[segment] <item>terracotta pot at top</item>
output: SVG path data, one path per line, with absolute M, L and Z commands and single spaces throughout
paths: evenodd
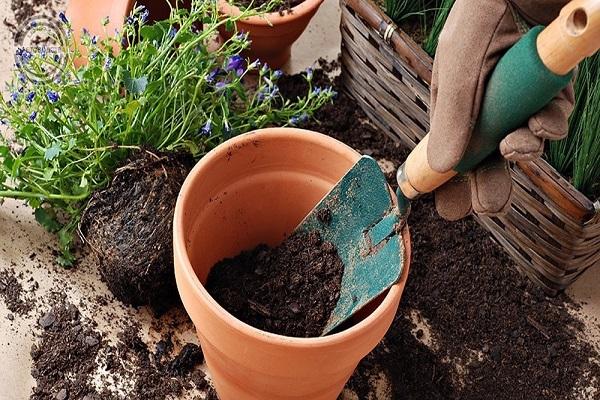
M 291 46 L 301 35 L 324 0 L 306 0 L 293 8 L 291 13 L 285 12 L 281 14 L 277 12 L 271 13 L 261 17 L 255 16 L 236 22 L 238 32 L 247 32 L 252 43 L 246 55 L 253 61 L 257 59 L 268 64 L 271 68 L 280 68 L 291 58 Z M 224 14 L 232 16 L 240 15 L 239 8 L 231 4 L 226 0 L 219 0 L 219 10 Z M 223 28 L 220 35 L 227 39 L 234 33 L 228 32 Z
M 78 44 L 84 28 L 90 32 L 90 35 L 96 35 L 101 38 L 107 35 L 113 35 L 116 29 L 121 30 L 126 18 L 130 14 L 133 9 L 134 5 L 146 7 L 149 12 L 148 21 L 152 22 L 167 19 L 170 13 L 170 8 L 169 4 L 175 4 L 175 0 L 100 0 L 96 1 L 84 0 L 69 0 L 67 6 L 65 13 L 71 24 L 76 41 Z M 81 58 L 75 60 L 75 64 L 79 66 L 85 63 L 88 55 L 84 54 Z M 191 0 L 187 0 L 180 3 L 185 7 L 189 7 Z M 102 25 L 102 20 L 108 16 L 109 23 L 105 26 Z M 118 52 L 120 48 L 115 45 L 113 51 Z
M 256 131 L 232 139 L 210 152 L 197 164 L 184 183 L 177 202 L 174 218 L 174 251 L 176 280 L 183 303 L 195 325 L 215 387 L 221 400 L 335 400 L 360 360 L 372 350 L 383 337 L 394 318 L 407 277 L 410 257 L 410 241 L 407 227 L 403 233 L 406 255 L 402 280 L 365 309 L 352 326 L 342 332 L 319 338 L 291 338 L 261 331 L 238 320 L 222 308 L 208 293 L 203 285 L 212 266 L 221 259 L 234 256 L 261 243 L 278 245 L 358 159 L 359 154 L 339 141 L 323 135 L 298 129 L 273 128 Z

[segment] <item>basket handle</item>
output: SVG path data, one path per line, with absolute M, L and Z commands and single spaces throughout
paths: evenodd
M 539 27 L 533 28 L 503 55 L 491 75 L 483 98 L 480 115 L 464 155 L 458 165 L 453 170 L 443 173 L 433 171 L 427 160 L 427 151 L 428 135 L 415 147 L 398 171 L 397 178 L 401 197 L 411 200 L 422 194 L 431 192 L 459 173 L 464 173 L 471 170 L 487 157 L 497 150 L 499 143 L 506 135 L 519 127 L 547 104 L 568 84 L 572 77 L 572 71 L 580 61 L 596 52 L 600 46 L 600 0 L 573 0 L 562 9 L 560 14 L 547 28 Z

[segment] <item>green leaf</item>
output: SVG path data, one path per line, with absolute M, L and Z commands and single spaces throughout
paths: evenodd
M 40 207 L 41 208 L 36 208 L 34 213 L 36 221 L 46 229 L 50 232 L 54 233 L 60 230 L 62 226 L 56 219 L 55 214 L 52 209 L 47 209 Z
M 234 30 L 234 25 L 233 21 L 229 20 L 227 20 L 225 24 L 225 30 L 229 32 L 235 31 Z
M 44 156 L 45 160 L 50 161 L 57 157 L 60 153 L 61 152 L 60 143 L 56 142 L 51 147 L 45 150 Z
M 48 168 L 44 169 L 44 174 L 43 172 L 44 179 L 49 180 L 51 179 L 53 175 L 56 170 L 55 168 Z
M 132 117 L 135 112 L 141 105 L 139 101 L 135 100 L 134 100 L 130 102 L 129 102 L 125 108 L 125 110 L 126 114 L 130 117 Z
M 124 84 L 128 92 L 137 95 L 142 94 L 145 90 L 148 84 L 148 80 L 145 76 L 138 78 L 132 78 L 129 71 L 125 70 L 123 76 Z
M 150 41 L 154 40 L 158 40 L 162 35 L 162 31 L 159 26 L 153 25 L 144 25 L 140 30 L 140 34 L 143 39 L 146 39 Z
M 87 188 L 88 184 L 88 181 L 84 174 L 81 179 L 79 187 L 80 186 L 82 188 Z

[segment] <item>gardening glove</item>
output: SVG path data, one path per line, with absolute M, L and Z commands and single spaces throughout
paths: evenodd
M 451 11 L 440 37 L 433 68 L 431 91 L 431 127 L 427 153 L 429 164 L 436 172 L 447 172 L 456 166 L 462 157 L 469 141 L 479 113 L 486 82 L 499 59 L 528 29 L 529 24 L 547 24 L 557 17 L 560 10 L 568 0 L 457 0 Z M 506 212 L 510 205 L 512 186 L 507 160 L 518 161 L 534 159 L 542 154 L 545 139 L 557 140 L 564 137 L 568 130 L 568 119 L 574 104 L 573 90 L 571 85 L 537 114 L 531 117 L 526 125 L 509 134 L 500 144 L 499 153 L 491 156 L 474 170 L 462 176 L 458 176 L 435 191 L 437 212 L 445 219 L 457 220 L 472 212 L 484 215 L 494 215 Z

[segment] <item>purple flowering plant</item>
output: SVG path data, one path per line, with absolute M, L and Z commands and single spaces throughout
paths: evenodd
M 199 158 L 228 138 L 253 129 L 304 120 L 332 98 L 333 91 L 310 89 L 305 96 L 292 101 L 282 99 L 276 82 L 281 73 L 243 58 L 240 53 L 250 45 L 246 34 L 235 35 L 214 49 L 207 46 L 222 26 L 234 27 L 237 20 L 260 14 L 274 5 L 278 0 L 259 9 L 246 9 L 239 16 L 223 18 L 219 15 L 216 1 L 192 0 L 190 9 L 173 7 L 169 19 L 152 24 L 148 23 L 148 10 L 137 6 L 118 31 L 95 36 L 87 32 L 74 33 L 67 16 L 59 13 L 58 24 L 61 28 L 59 51 L 34 51 L 30 49 L 18 49 L 14 75 L 6 97 L 0 97 L 0 130 L 10 130 L 11 135 L 0 135 L 0 198 L 24 199 L 35 211 L 36 219 L 49 230 L 58 234 L 62 265 L 73 263 L 72 245 L 83 208 L 92 193 L 107 186 L 114 168 L 134 150 L 148 145 L 162 151 L 187 151 Z M 250 85 L 245 77 L 252 71 L 259 76 L 258 83 Z M 83 67 L 75 67 L 75 60 L 85 60 Z

